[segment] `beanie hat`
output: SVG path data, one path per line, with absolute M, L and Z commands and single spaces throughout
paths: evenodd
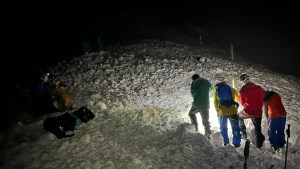
M 250 77 L 246 74 L 244 73 L 240 75 L 239 78 L 240 81 L 244 81 Z
M 196 80 L 197 79 L 201 77 L 197 74 L 195 74 L 192 76 L 192 80 Z

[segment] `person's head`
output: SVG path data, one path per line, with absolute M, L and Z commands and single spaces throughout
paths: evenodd
M 216 84 L 222 84 L 226 85 L 228 84 L 224 81 L 220 81 Z
M 195 74 L 192 76 L 192 80 L 196 80 L 197 79 L 201 77 L 197 74 Z
M 274 92 L 275 91 L 269 90 L 264 90 L 264 100 L 267 100 Z
M 244 84 L 246 84 L 250 82 L 250 78 L 249 75 L 245 74 L 247 73 L 242 73 L 239 77 L 240 82 Z
M 42 76 L 40 78 L 41 82 L 46 83 L 48 82 L 49 78 L 49 73 L 44 73 L 40 75 Z

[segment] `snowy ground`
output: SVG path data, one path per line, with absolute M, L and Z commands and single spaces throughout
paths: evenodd
M 141 168 L 166 169 L 170 168 L 187 169 L 222 169 L 226 168 L 235 169 L 243 168 L 244 139 L 240 148 L 229 146 L 224 147 L 218 128 L 215 111 L 212 107 L 210 119 L 213 125 L 214 131 L 212 140 L 206 140 L 201 133 L 196 133 L 193 126 L 189 123 L 188 114 L 192 100 L 190 93 L 191 76 L 195 73 L 210 80 L 213 85 L 221 78 L 225 78 L 230 85 L 232 81 L 232 71 L 236 80 L 240 73 L 244 72 L 250 75 L 251 79 L 265 89 L 271 89 L 280 93 L 283 99 L 284 105 L 288 113 L 287 123 L 291 125 L 291 135 L 289 139 L 288 168 L 300 168 L 300 147 L 299 92 L 300 87 L 299 78 L 280 74 L 269 70 L 262 66 L 244 61 L 235 56 L 234 61 L 231 60 L 230 54 L 203 46 L 194 47 L 168 42 L 161 42 L 150 40 L 134 41 L 130 44 L 111 46 L 107 50 L 88 54 L 75 58 L 69 62 L 62 62 L 53 68 L 55 78 L 68 86 L 77 108 L 86 104 L 97 116 L 86 124 L 81 124 L 75 132 L 75 136 L 58 140 L 54 135 L 43 130 L 42 124 L 47 115 L 31 123 L 17 123 L 1 134 L 1 167 L 6 169 L 21 168 L 31 169 L 36 168 L 42 169 L 58 168 L 63 169 L 74 168 L 137 169 Z M 265 141 L 262 151 L 251 144 L 248 165 L 249 169 L 284 168 L 284 150 L 278 153 L 271 153 L 269 142 Z M 249 120 L 248 125 L 248 133 L 251 139 L 253 128 Z M 264 119 L 263 128 L 265 136 L 267 127 Z M 239 90 L 241 85 L 236 81 L 235 86 Z

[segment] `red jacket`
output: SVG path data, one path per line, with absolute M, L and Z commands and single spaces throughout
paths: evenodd
M 264 95 L 262 87 L 251 82 L 242 87 L 240 91 L 240 102 L 243 107 L 243 113 L 248 116 L 251 117 L 262 117 L 262 111 Z
M 274 92 L 270 97 L 265 100 L 265 102 L 264 102 L 267 114 L 268 117 L 271 118 L 283 117 L 287 115 L 286 111 L 282 103 L 280 95 L 278 93 Z

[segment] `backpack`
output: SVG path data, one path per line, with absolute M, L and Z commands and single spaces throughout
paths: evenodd
M 232 94 L 231 87 L 223 83 L 216 84 L 216 89 L 217 99 L 220 107 L 225 108 L 229 107 L 235 103 L 233 99 Z

